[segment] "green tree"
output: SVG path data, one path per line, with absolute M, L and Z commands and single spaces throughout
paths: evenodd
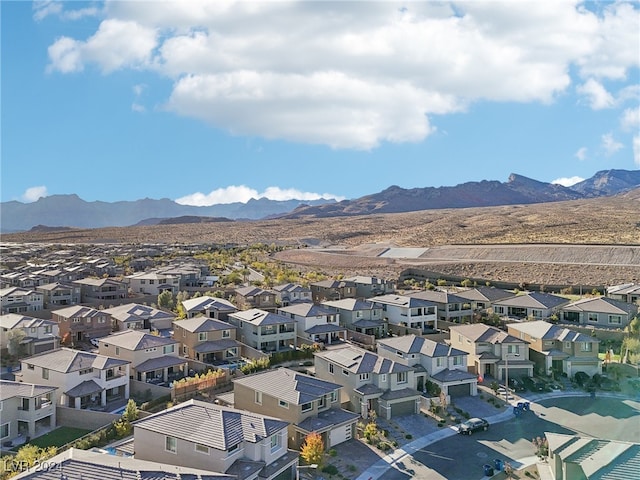
M 33 467 L 36 463 L 36 461 L 41 462 L 50 458 L 56 455 L 57 451 L 56 447 L 51 447 L 41 448 L 31 444 L 27 444 L 19 449 L 15 456 L 13 457 L 12 462 L 7 462 L 3 465 L 10 467 L 3 473 L 3 478 L 9 478 L 17 474 L 24 469 L 25 465 L 29 468 Z
M 300 455 L 308 464 L 317 464 L 319 467 L 322 463 L 325 447 L 321 435 L 315 432 L 312 432 L 305 437 L 305 441 L 301 448 Z
M 473 284 L 473 282 L 469 279 L 465 279 L 461 281 L 461 286 L 467 288 L 472 286 Z
M 166 290 L 158 294 L 158 306 L 168 310 L 172 310 L 174 306 L 174 299 L 173 295 L 170 291 Z

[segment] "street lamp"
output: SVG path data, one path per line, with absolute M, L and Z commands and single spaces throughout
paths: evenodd
M 296 480 L 300 480 L 300 472 L 299 474 L 300 469 L 316 469 L 318 468 L 318 464 L 312 464 L 308 465 L 297 465 L 295 466 L 296 470 Z
M 505 383 L 506 383 L 505 387 L 506 393 L 505 392 L 506 401 L 508 404 L 509 396 L 509 381 L 508 377 L 509 373 L 508 366 L 509 353 L 508 351 L 505 355 Z M 521 355 L 518 353 L 513 353 L 515 354 L 510 354 L 515 358 L 519 357 Z

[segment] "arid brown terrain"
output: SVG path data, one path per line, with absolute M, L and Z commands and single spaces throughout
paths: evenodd
M 298 247 L 278 254 L 278 260 L 329 273 L 395 275 L 412 265 L 459 276 L 548 284 L 603 285 L 640 280 L 640 188 L 622 195 L 594 199 L 526 205 L 461 209 L 429 210 L 406 213 L 344 217 L 191 224 L 16 233 L 3 235 L 2 242 L 96 243 L 189 243 L 236 244 L 273 243 Z M 390 245 L 401 247 L 420 247 L 430 249 L 418 258 L 387 258 L 376 256 Z M 521 245 L 517 248 L 500 249 L 489 245 Z M 566 248 L 571 245 L 579 245 L 583 247 Z

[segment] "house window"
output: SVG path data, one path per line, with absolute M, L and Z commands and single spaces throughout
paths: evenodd
M 115 347 L 115 354 L 118 355 L 120 354 L 120 349 L 119 347 Z
M 369 373 L 362 373 L 360 374 L 359 375 L 359 379 L 360 381 L 364 381 L 369 379 Z
M 255 403 L 258 404 L 262 404 L 262 392 L 258 391 L 256 391 L 255 394 Z
M 444 364 L 444 359 L 445 358 L 440 357 L 436 358 L 436 366 L 438 367 L 442 367 Z
M 542 310 L 533 309 L 532 312 L 532 316 L 536 318 L 541 318 L 543 315 Z
M 361 311 L 356 311 L 356 318 L 361 318 L 363 316 Z
M 328 370 L 330 374 L 334 374 L 334 368 L 333 364 L 328 364 Z
M 342 369 L 342 371 L 343 375 L 348 376 L 349 376 L 349 371 L 345 369 Z
M 307 412 L 313 409 L 312 404 L 311 402 L 307 402 L 309 403 L 302 404 L 301 409 L 302 412 Z
M 396 355 L 400 357 L 403 357 L 403 352 L 400 351 L 396 351 Z
M 622 316 L 618 315 L 609 315 L 608 323 L 610 324 L 614 324 L 619 325 L 622 323 Z
M 504 314 L 504 307 L 502 306 L 494 306 L 494 313 L 499 314 Z
M 581 351 L 584 352 L 591 352 L 592 350 L 592 343 L 590 342 L 582 342 L 581 345 Z
M 229 338 L 230 336 L 230 330 L 223 330 L 222 333 L 222 338 Z
M 289 404 L 288 402 L 283 400 L 279 400 L 279 406 L 283 408 L 289 408 Z
M 598 322 L 598 314 L 596 313 L 588 313 L 587 318 L 588 322 Z
M 461 343 L 463 342 L 462 335 L 459 334 L 458 337 L 458 342 Z
M 47 334 L 52 333 L 52 326 L 46 326 L 45 329 L 45 333 Z
M 272 452 L 280 448 L 280 436 L 277 434 L 271 436 L 271 450 Z
M 566 341 L 565 343 L 564 341 L 564 345 L 565 349 L 571 349 L 571 343 L 570 341 Z
M 49 369 L 45 368 L 42 368 L 42 378 L 45 379 L 49 379 Z
M 31 333 L 36 333 L 37 328 L 36 327 L 32 327 L 31 329 Z
M 177 439 L 174 437 L 169 436 L 165 436 L 165 450 L 171 453 L 177 453 Z
M 207 339 L 207 332 L 202 332 L 198 333 L 198 341 L 206 341 Z
M 239 444 L 238 444 L 231 446 L 227 449 L 227 453 L 231 453 L 237 451 L 239 447 Z
M 324 408 L 326 403 L 325 401 L 325 397 L 323 396 L 321 396 L 318 400 L 318 409 L 323 408 Z
M 331 403 L 333 403 L 337 402 L 338 398 L 338 395 L 336 391 L 332 391 L 334 392 L 331 392 Z
M 173 353 L 175 349 L 175 345 L 169 345 L 163 347 L 163 354 Z
M 380 377 L 380 381 L 383 385 L 384 384 L 387 382 L 387 375 L 385 374 L 381 374 Z
M 34 365 L 32 364 L 27 364 L 27 368 L 30 370 L 34 370 Z
M 10 428 L 10 423 L 5 423 L 0 426 L 0 438 L 5 438 L 9 436 L 10 431 L 9 426 Z
M 462 365 L 462 357 L 460 356 L 454 356 L 453 359 L 453 365 Z
M 237 348 L 233 347 L 235 348 L 233 348 L 226 350 L 225 354 L 226 358 L 233 358 L 237 356 Z
M 183 346 L 183 353 L 184 355 L 188 355 L 188 347 L 184 345 Z
M 209 454 L 209 447 L 201 444 L 196 443 L 195 446 L 195 451 L 204 454 Z
M 140 281 L 141 286 L 142 285 L 146 284 L 146 280 L 142 279 Z
M 519 345 L 508 345 L 507 348 L 507 353 L 510 354 L 519 354 Z
M 398 373 L 397 374 L 397 383 L 399 384 L 403 383 L 407 383 L 408 379 L 407 378 L 407 372 L 400 372 Z
M 152 285 L 156 282 L 152 279 L 150 279 L 149 282 L 150 285 Z

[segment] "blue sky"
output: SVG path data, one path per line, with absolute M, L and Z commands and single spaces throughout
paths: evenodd
M 167 198 L 190 204 L 227 203 L 262 196 L 275 199 L 356 198 L 396 185 L 406 188 L 451 185 L 484 179 L 506 181 L 511 172 L 543 181 L 571 183 L 605 169 L 640 169 L 640 5 L 636 2 L 511 1 L 505 4 L 493 1 L 459 2 L 194 1 L 33 2 L 0 1 L 2 28 L 2 119 L 1 200 L 35 201 L 40 196 L 75 193 L 88 202 Z

